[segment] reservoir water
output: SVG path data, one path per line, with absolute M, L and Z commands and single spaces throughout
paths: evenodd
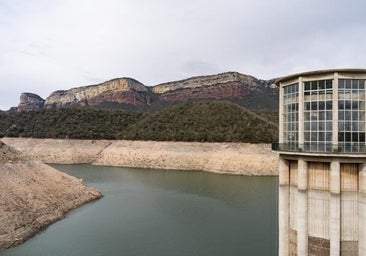
M 104 255 L 143 256 L 208 256 L 223 255 L 276 256 L 278 248 L 278 177 L 270 177 L 231 176 L 197 172 L 100 167 L 88 165 L 52 165 L 57 169 L 83 179 L 86 184 L 101 190 L 104 195 L 102 199 L 85 205 L 69 213 L 65 219 L 53 224 L 22 245 L 0 253 L 1 256 L 51 256 L 100 256 Z

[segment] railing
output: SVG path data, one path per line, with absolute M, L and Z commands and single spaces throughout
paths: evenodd
M 322 153 L 341 154 L 345 153 L 358 154 L 366 154 L 366 143 L 343 143 L 338 145 L 327 143 L 306 143 L 302 144 L 292 143 L 272 143 L 272 151 L 294 152 L 315 153 Z

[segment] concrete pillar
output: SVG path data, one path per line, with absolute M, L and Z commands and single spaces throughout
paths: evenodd
M 278 256 L 289 256 L 289 165 L 288 161 L 284 159 L 280 155 L 279 162 L 279 252 Z
M 340 256 L 341 226 L 340 211 L 341 211 L 340 192 L 341 183 L 340 176 L 340 161 L 332 160 L 330 168 L 330 192 L 329 215 L 329 227 L 330 249 L 330 256 Z
M 308 212 L 307 195 L 308 181 L 307 162 L 302 159 L 298 159 L 298 196 L 297 219 L 297 256 L 308 256 Z
M 366 255 L 366 163 L 362 163 L 364 164 L 360 164 L 359 177 L 359 254 L 357 255 Z
M 298 139 L 299 149 L 304 149 L 303 145 L 304 143 L 304 93 L 303 78 L 301 77 L 300 76 L 298 81 L 299 91 L 299 103 L 298 108 L 299 106 L 298 113 Z
M 279 142 L 281 145 L 284 141 L 284 134 L 283 136 L 284 128 L 284 94 L 284 90 L 283 85 L 281 82 L 279 85 Z
M 333 151 L 338 151 L 338 84 L 339 76 L 337 72 L 334 73 L 333 84 L 333 102 L 332 106 L 333 110 L 332 115 L 333 122 L 332 133 L 332 143 Z

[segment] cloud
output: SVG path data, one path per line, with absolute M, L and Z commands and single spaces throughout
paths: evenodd
M 31 0 L 27 1 L 3 0 L 0 4 L 0 46 L 0 88 L 2 92 L 11 91 L 1 104 L 5 106 L 16 105 L 21 91 L 31 91 L 46 97 L 54 90 L 102 82 L 117 77 L 132 77 L 148 85 L 186 78 L 190 76 L 230 71 L 236 71 L 267 79 L 301 71 L 335 67 L 365 67 L 366 57 L 363 53 L 366 37 L 366 19 L 363 12 L 366 8 L 366 2 L 357 0 L 347 2 L 339 0 L 310 1 L 294 0 L 258 0 L 254 1 L 220 0 L 153 0 L 69 0 L 61 1 Z

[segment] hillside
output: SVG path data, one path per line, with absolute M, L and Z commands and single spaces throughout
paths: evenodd
M 119 137 L 120 139 L 139 140 L 179 141 L 196 141 L 219 142 L 234 142 L 267 143 L 275 140 L 277 132 L 277 127 L 268 121 L 257 116 L 234 104 L 225 102 L 206 102 L 204 103 L 190 103 L 164 110 L 158 113 L 149 116 L 143 119 L 129 129 L 124 135 Z
M 136 112 L 101 110 L 92 109 L 91 108 L 64 108 L 53 110 L 44 110 L 26 112 L 24 111 L 16 113 L 0 114 L 0 136 L 17 137 L 50 138 L 92 139 L 115 139 L 117 134 L 125 131 L 129 125 L 133 124 L 146 116 L 147 114 Z
M 154 113 L 148 113 L 114 110 L 104 110 L 88 108 L 63 108 L 55 110 L 44 110 L 14 113 L 0 114 L 0 136 L 15 137 L 54 138 L 93 139 L 118 139 L 141 140 L 176 141 L 231 142 L 266 143 L 275 141 L 277 137 L 277 126 L 267 113 L 250 111 L 233 103 L 217 101 L 207 101 L 209 102 L 187 103 L 173 107 Z

